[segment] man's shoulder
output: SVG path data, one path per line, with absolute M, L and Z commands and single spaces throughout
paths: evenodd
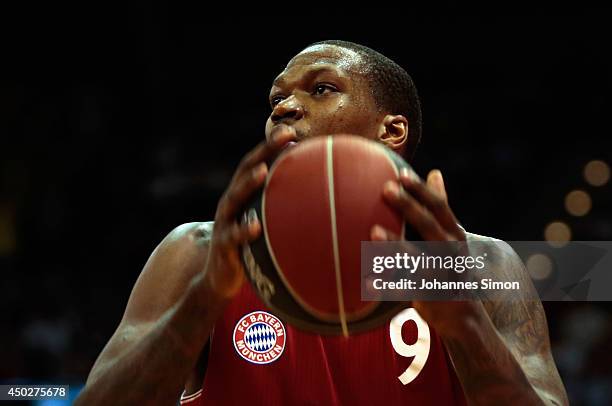
M 212 234 L 214 222 L 209 221 L 207 222 L 193 222 L 181 224 L 170 231 L 160 244 L 161 247 L 192 245 L 208 245 L 212 237 Z
M 175 270 L 183 270 L 190 273 L 194 269 L 201 269 L 201 264 L 206 258 L 212 236 L 213 222 L 191 222 L 179 225 L 170 231 L 156 247 L 150 257 L 145 266 L 145 271 L 157 274 L 159 269 L 165 270 L 170 269 Z
M 522 260 L 512 247 L 512 246 L 505 241 L 497 238 L 471 233 L 465 231 L 468 244 L 472 255 L 481 255 L 486 253 L 489 261 L 494 267 L 495 272 L 500 272 L 506 275 L 505 278 L 517 277 L 526 278 L 527 274 Z
M 484 249 L 490 250 L 494 253 L 500 254 L 505 253 L 506 255 L 514 253 L 514 251 L 510 245 L 504 241 L 500 239 L 488 236 L 468 232 L 464 229 L 466 236 L 466 241 L 472 246 L 477 247 L 481 247 Z
M 464 229 L 466 236 L 467 241 L 469 242 L 473 241 L 482 242 L 501 242 L 503 241 L 496 238 L 491 237 L 477 234 L 469 232 Z
M 460 226 L 465 233 L 467 242 L 473 254 L 479 255 L 486 253 L 491 259 L 495 258 L 499 258 L 505 255 L 513 254 L 514 250 L 507 243 L 500 239 L 492 237 L 469 232 Z

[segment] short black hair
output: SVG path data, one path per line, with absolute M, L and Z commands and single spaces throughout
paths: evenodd
M 361 56 L 366 67 L 366 77 L 369 82 L 375 103 L 381 111 L 386 111 L 392 114 L 400 114 L 406 117 L 409 123 L 409 134 L 408 141 L 405 151 L 405 158 L 410 162 L 421 139 L 422 131 L 422 119 L 421 106 L 416 87 L 410 75 L 400 66 L 390 59 L 378 52 L 366 46 L 347 41 L 337 40 L 327 40 L 311 44 L 307 48 L 318 45 L 334 45 L 355 52 Z

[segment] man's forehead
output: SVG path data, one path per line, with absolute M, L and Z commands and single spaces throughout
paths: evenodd
M 365 72 L 365 68 L 361 57 L 357 52 L 334 45 L 324 44 L 319 44 L 308 47 L 291 59 L 285 69 L 276 79 L 280 78 L 292 68 L 305 67 L 321 65 L 321 66 L 332 65 L 347 73 L 357 73 L 361 74 Z
M 362 57 L 355 51 L 334 45 L 324 44 L 316 44 L 318 45 L 313 45 L 303 50 L 299 53 L 288 63 L 287 67 L 297 64 L 334 63 L 347 70 L 360 68 L 362 64 Z

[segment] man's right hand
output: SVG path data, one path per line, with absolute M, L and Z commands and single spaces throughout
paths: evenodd
M 231 182 L 218 203 L 214 221 L 214 227 L 205 269 L 205 276 L 213 291 L 222 297 L 229 298 L 234 296 L 242 285 L 244 278 L 243 266 L 240 257 L 240 249 L 243 244 L 258 238 L 261 232 L 261 224 L 254 210 L 249 211 L 246 216 L 240 221 L 241 212 L 250 200 L 255 192 L 262 186 L 268 173 L 267 161 L 276 156 L 288 143 L 297 137 L 294 129 L 285 125 L 280 125 L 273 130 L 269 140 L 264 141 L 257 146 L 244 157 L 235 172 Z

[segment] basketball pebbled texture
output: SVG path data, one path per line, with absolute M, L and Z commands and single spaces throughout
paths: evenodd
M 247 275 L 261 299 L 280 317 L 299 328 L 321 334 L 349 334 L 373 328 L 385 322 L 400 308 L 401 304 L 390 302 L 361 302 L 360 242 L 370 240 L 370 230 L 377 223 L 399 235 L 406 233 L 402 216 L 385 203 L 382 196 L 383 185 L 387 180 L 398 180 L 400 168 L 409 166 L 401 157 L 381 144 L 354 135 L 337 135 L 310 138 L 283 152 L 272 164 L 263 190 L 247 209 L 254 208 L 262 222 L 263 232 L 259 239 L 243 247 L 243 257 Z

